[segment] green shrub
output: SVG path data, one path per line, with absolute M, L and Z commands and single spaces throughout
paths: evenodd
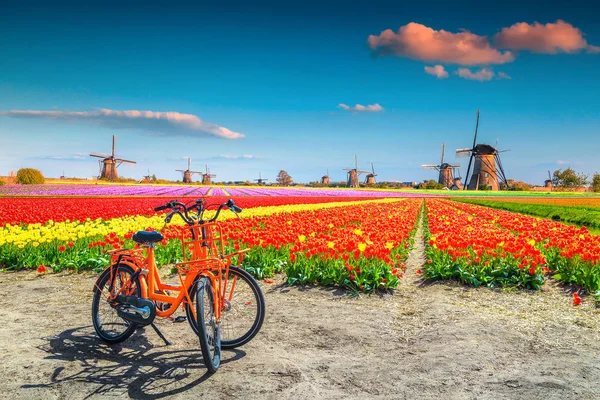
M 31 168 L 23 168 L 17 171 L 17 183 L 22 184 L 41 184 L 45 183 L 45 179 L 43 175 L 39 170 Z

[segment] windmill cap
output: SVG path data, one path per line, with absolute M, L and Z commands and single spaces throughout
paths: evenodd
M 479 144 L 475 146 L 474 151 L 476 154 L 483 155 L 494 155 L 498 153 L 497 149 L 490 145 L 484 144 Z

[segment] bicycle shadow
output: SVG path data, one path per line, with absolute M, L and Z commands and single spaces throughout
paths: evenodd
M 158 399 L 182 393 L 207 380 L 211 375 L 207 372 L 199 349 L 171 350 L 166 346 L 164 351 L 149 351 L 157 348 L 143 335 L 136 334 L 122 344 L 109 346 L 100 341 L 94 334 L 91 325 L 62 331 L 59 335 L 43 338 L 49 342 L 37 348 L 49 354 L 45 359 L 80 363 L 80 368 L 75 372 L 65 375 L 65 367 L 56 367 L 48 383 L 22 385 L 21 389 L 36 388 L 50 388 L 59 384 L 90 383 L 97 385 L 94 390 L 86 394 L 85 398 L 97 395 L 126 395 L 130 398 Z M 223 350 L 221 363 L 224 364 L 241 359 L 247 354 L 243 350 Z M 195 376 L 199 378 L 188 381 Z

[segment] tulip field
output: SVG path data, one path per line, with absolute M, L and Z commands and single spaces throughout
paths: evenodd
M 244 209 L 241 220 L 230 213 L 223 213 L 221 219 L 229 250 L 250 247 L 243 266 L 259 278 L 268 280 L 278 273 L 284 273 L 288 283 L 336 285 L 357 291 L 369 291 L 396 287 L 402 274 L 423 200 L 383 196 L 379 192 L 356 191 L 341 191 L 335 196 L 328 190 L 312 190 L 311 195 L 292 189 L 229 189 L 214 188 L 204 191 L 207 204 L 220 204 L 230 197 L 222 195 L 226 192 Z M 157 246 L 156 256 L 159 264 L 172 264 L 182 259 L 180 238 L 187 233 L 186 227 L 176 217 L 169 226 L 164 224 L 164 214 L 155 213 L 153 209 L 173 198 L 186 202 L 198 198 L 176 188 L 171 197 L 156 194 L 149 198 L 146 191 L 136 194 L 127 186 L 122 190 L 128 196 L 115 196 L 118 187 L 81 188 L 78 195 L 67 195 L 64 188 L 53 185 L 49 188 L 41 187 L 23 194 L 28 189 L 18 188 L 21 193 L 0 198 L 0 267 L 7 270 L 27 268 L 41 271 L 80 270 L 91 269 L 99 271 L 108 266 L 110 249 L 138 246 L 130 239 L 137 230 L 161 230 L 166 239 Z
M 592 234 L 585 228 L 496 209 L 445 200 L 428 200 L 426 230 L 428 260 L 421 271 L 426 279 L 456 279 L 473 286 L 514 286 L 538 290 L 547 278 L 555 279 L 584 288 L 592 293 L 600 292 L 600 236 Z
M 50 184 L 46 185 L 8 185 L 0 188 L 0 268 L 6 270 L 35 269 L 39 271 L 84 270 L 103 270 L 109 263 L 108 251 L 122 247 L 131 248 L 137 245 L 130 239 L 137 230 L 160 230 L 166 237 L 157 247 L 156 256 L 159 264 L 168 265 L 182 260 L 181 239 L 188 232 L 176 217 L 170 225 L 164 225 L 164 214 L 154 212 L 154 208 L 174 198 L 186 202 L 203 196 L 209 204 L 219 204 L 231 197 L 244 210 L 239 219 L 227 212 L 223 214 L 222 222 L 227 250 L 251 248 L 244 261 L 244 268 L 257 277 L 267 281 L 282 273 L 287 284 L 338 286 L 357 292 L 394 289 L 405 274 L 407 260 L 422 220 L 426 262 L 417 272 L 426 280 L 456 280 L 471 286 L 508 287 L 539 290 L 549 278 L 574 285 L 593 293 L 600 292 L 600 237 L 585 228 L 474 204 L 477 200 L 446 198 L 393 191 L 373 190 L 338 190 L 299 188 L 122 185 Z M 519 204 L 544 204 L 565 207 L 570 203 L 583 208 L 598 209 L 598 199 L 522 198 L 504 198 L 503 202 Z

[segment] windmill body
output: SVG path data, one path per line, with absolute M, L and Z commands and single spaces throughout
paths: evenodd
M 329 185 L 330 183 L 330 179 L 329 174 L 327 169 L 327 174 L 321 177 L 321 184 L 325 185 Z
M 117 169 L 122 163 L 131 164 L 136 164 L 136 161 L 127 160 L 115 157 L 115 148 L 116 136 L 112 135 L 112 152 L 110 156 L 101 154 L 91 153 L 90 152 L 90 156 L 98 158 L 101 158 L 100 163 L 100 174 L 99 178 L 114 181 L 118 179 L 118 174 Z
M 206 172 L 202 177 L 202 183 L 206 185 L 210 185 L 212 182 L 212 178 L 214 178 L 217 176 L 214 174 L 210 174 L 210 171 L 207 165 L 204 167 L 206 168 Z
M 548 171 L 548 178 L 544 183 L 544 187 L 548 189 L 550 191 L 552 191 L 553 186 L 552 179 L 550 171 Z
M 347 187 L 356 188 L 360 187 L 359 180 L 359 176 L 363 174 L 370 174 L 370 172 L 368 171 L 364 171 L 358 170 L 357 156 L 355 154 L 355 167 L 351 169 L 347 168 L 343 170 L 347 172 Z
M 468 190 L 476 190 L 482 186 L 494 191 L 498 191 L 500 187 L 499 182 L 498 172 L 496 164 L 496 158 L 498 155 L 498 151 L 492 146 L 484 144 L 478 144 L 473 152 L 474 158 L 473 172 L 468 185 Z
M 495 191 L 500 190 L 500 185 L 501 181 L 506 187 L 509 187 L 499 155 L 500 152 L 493 146 L 486 144 L 477 144 L 477 139 L 479 120 L 479 111 L 478 109 L 475 133 L 472 148 L 456 149 L 456 157 L 470 157 L 465 178 L 465 189 L 473 190 L 477 190 L 482 187 Z
M 183 183 L 193 183 L 192 177 L 195 173 L 196 174 L 202 175 L 202 172 L 196 171 L 192 171 L 191 168 L 191 158 L 188 158 L 188 166 L 187 170 L 177 170 L 175 171 L 182 172 L 183 177 L 182 178 Z
M 373 162 L 372 164 L 371 162 L 372 170 L 372 171 L 366 175 L 365 182 L 368 185 L 373 185 L 377 182 L 375 182 L 375 178 L 377 175 L 374 170 Z
M 454 176 L 454 170 L 460 168 L 460 164 L 452 164 L 444 162 L 445 150 L 445 143 L 443 143 L 442 148 L 441 159 L 440 164 L 436 165 L 422 165 L 423 168 L 428 169 L 434 169 L 439 171 L 438 182 L 439 183 L 450 189 L 457 189 L 462 188 L 462 184 L 460 182 L 460 178 Z

